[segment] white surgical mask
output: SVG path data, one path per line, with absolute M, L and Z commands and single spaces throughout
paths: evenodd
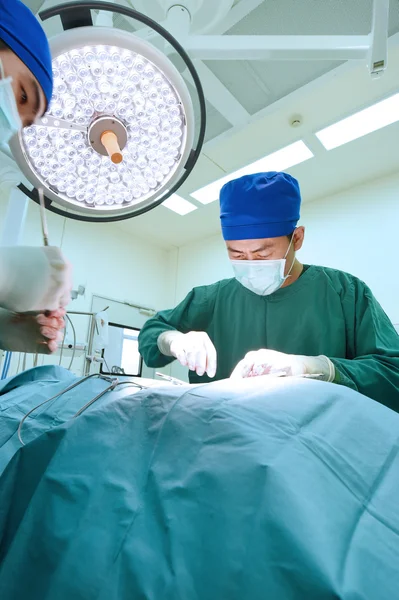
M 12 85 L 12 78 L 9 77 L 5 78 L 4 73 L 3 66 L 0 60 L 0 72 L 1 76 L 0 83 L 0 143 L 8 143 L 11 138 L 22 128 L 22 123 L 20 118 Z
M 231 260 L 236 279 L 245 287 L 251 291 L 259 295 L 264 296 L 272 294 L 280 288 L 288 277 L 293 267 L 295 260 L 295 256 L 288 274 L 284 275 L 286 263 L 286 257 L 290 249 L 293 240 L 293 236 L 286 253 L 283 259 L 273 260 L 256 260 L 252 261 L 246 260 Z

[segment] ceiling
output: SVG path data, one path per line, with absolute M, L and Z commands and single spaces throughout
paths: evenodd
M 204 207 L 191 199 L 190 193 L 224 175 L 299 139 L 304 139 L 316 157 L 289 170 L 301 183 L 304 201 L 311 201 L 365 181 L 393 172 L 399 165 L 398 154 L 399 124 L 393 125 L 329 152 L 317 141 L 314 132 L 399 89 L 399 0 L 390 0 L 390 44 L 388 70 L 379 80 L 372 80 L 363 61 L 351 61 L 342 64 L 336 61 L 203 61 L 195 60 L 206 93 L 208 119 L 207 140 L 199 163 L 178 193 L 198 206 L 194 212 L 182 217 L 161 206 L 140 217 L 120 223 L 119 227 L 130 234 L 167 248 L 210 236 L 219 231 L 217 202 Z M 367 34 L 371 30 L 372 0 L 237 0 L 230 14 L 211 33 L 229 35 L 338 35 Z M 36 10 L 57 4 L 56 0 L 31 0 L 25 2 Z M 49 37 L 61 30 L 59 19 L 53 19 L 44 25 Z M 126 19 L 116 16 L 113 25 L 133 31 L 138 25 L 133 26 Z M 298 128 L 291 128 L 290 117 L 300 114 L 304 123 Z M 119 0 L 119 3 L 134 7 L 134 0 Z

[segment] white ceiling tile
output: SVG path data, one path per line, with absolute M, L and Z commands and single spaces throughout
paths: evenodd
M 229 30 L 228 34 L 269 34 L 274 35 L 283 34 L 287 35 L 294 34 L 310 35 L 355 34 L 367 34 L 371 29 L 372 0 L 265 0 L 261 5 L 233 28 Z
M 207 65 L 226 87 L 237 99 L 251 115 L 256 113 L 287 94 L 315 79 L 339 65 L 339 62 L 323 61 L 250 61 L 206 61 Z
M 258 77 L 260 81 L 264 82 L 272 92 L 274 101 L 290 93 L 335 68 L 340 64 L 339 62 L 323 61 L 297 61 L 293 62 L 285 61 L 252 61 L 251 66 Z
M 208 67 L 220 80 L 223 84 L 236 98 L 245 109 L 252 115 L 259 111 L 273 101 L 273 95 L 267 95 L 257 81 L 257 74 L 253 75 L 253 73 L 249 72 L 246 66 L 246 61 L 205 61 Z

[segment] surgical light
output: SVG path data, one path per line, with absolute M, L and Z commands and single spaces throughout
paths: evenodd
M 50 42 L 53 57 L 54 95 L 45 117 L 18 135 L 11 143 L 12 151 L 23 173 L 36 188 L 43 188 L 50 208 L 59 213 L 83 220 L 118 220 L 140 214 L 163 202 L 178 189 L 196 162 L 203 142 L 204 122 L 195 146 L 194 142 L 196 126 L 192 99 L 188 88 L 180 74 L 166 55 L 140 37 L 117 29 L 91 26 L 74 28 L 64 32 Z M 105 6 L 103 2 L 90 2 L 90 7 Z M 129 9 L 123 9 L 136 17 L 138 13 Z M 197 90 L 201 107 L 201 86 Z M 54 209 L 53 202 L 66 210 Z M 112 6 L 113 10 L 120 12 L 121 7 Z M 147 24 L 149 19 L 139 14 Z
M 243 176 L 248 174 L 265 171 L 282 171 L 299 164 L 315 156 L 304 142 L 300 140 L 246 166 L 192 193 L 191 196 L 198 201 L 204 204 L 208 204 L 218 199 L 221 188 L 229 181 Z
M 316 135 L 320 141 L 327 150 L 333 149 L 347 143 L 399 121 L 399 93 L 394 95 L 350 116 L 316 133 Z

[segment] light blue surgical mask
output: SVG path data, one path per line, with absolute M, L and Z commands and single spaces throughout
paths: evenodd
M 22 123 L 18 111 L 18 109 L 12 85 L 12 78 L 4 76 L 4 68 L 0 60 L 0 73 L 1 77 L 0 82 L 0 143 L 8 143 L 11 138 L 22 128 Z
M 289 276 L 295 262 L 295 256 L 287 275 L 285 275 L 286 257 L 291 247 L 293 236 L 286 253 L 283 259 L 273 260 L 256 260 L 252 261 L 246 260 L 231 260 L 236 279 L 245 287 L 251 291 L 259 295 L 264 296 L 272 294 L 280 288 Z

